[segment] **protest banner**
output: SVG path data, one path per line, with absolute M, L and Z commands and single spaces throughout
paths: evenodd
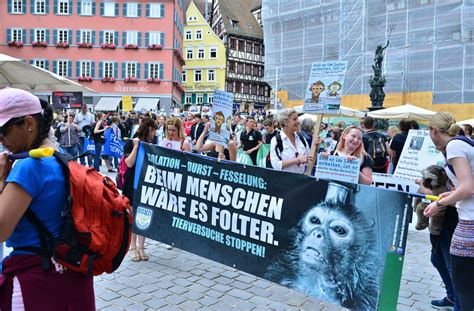
M 113 129 L 110 128 L 105 131 L 105 142 L 102 148 L 102 150 L 101 154 L 106 155 L 108 155 L 120 158 L 123 156 L 123 147 L 124 143 L 121 141 L 119 137 L 117 137 L 113 130 Z
M 232 119 L 233 94 L 231 93 L 219 90 L 215 90 L 214 94 L 211 123 L 208 139 L 213 141 L 217 144 L 226 147 L 230 138 L 231 129 L 230 127 Z
M 429 135 L 429 130 L 410 130 L 403 148 L 401 155 L 394 173 L 394 177 L 415 181 L 417 179 L 422 177 L 421 171 L 431 165 L 436 165 L 445 166 L 445 160 L 443 156 L 436 148 Z
M 219 162 L 211 159 L 140 142 L 135 171 L 134 232 L 272 281 L 316 297 L 356 310 L 395 310 L 398 297 L 410 211 L 406 194 L 373 187 L 321 180 L 303 175 L 259 168 L 226 161 Z
M 131 96 L 122 96 L 122 109 L 125 113 L 126 112 L 132 111 L 133 107 L 132 98 Z
M 266 166 L 267 161 L 267 157 L 270 151 L 270 144 L 262 144 L 259 149 L 257 156 L 257 166 L 265 168 Z
M 304 106 L 303 108 L 304 112 L 323 114 L 339 114 L 340 100 L 344 84 L 345 73 L 347 69 L 347 61 L 332 61 L 330 62 L 313 62 L 305 94 Z
M 252 159 L 250 157 L 246 152 L 240 149 L 237 152 L 237 157 L 236 162 L 246 165 L 253 165 Z
M 325 157 L 319 152 L 317 163 L 315 176 L 319 178 L 331 180 L 335 180 L 357 184 L 359 179 L 360 169 L 360 159 L 349 160 L 344 157 L 330 155 Z
M 372 184 L 373 186 L 382 188 L 395 191 L 399 191 L 409 193 L 416 193 L 420 186 L 413 181 L 397 178 L 392 175 L 386 174 L 377 173 L 373 173 L 372 176 L 373 181 Z
M 90 139 L 86 137 L 84 139 L 84 146 L 82 152 L 84 152 L 84 153 L 88 151 L 91 153 L 89 154 L 95 155 L 95 143 L 93 139 Z

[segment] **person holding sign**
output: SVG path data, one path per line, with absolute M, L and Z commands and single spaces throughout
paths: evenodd
M 196 143 L 195 150 L 198 152 L 207 153 L 207 156 L 215 158 L 219 158 L 223 160 L 237 161 L 237 147 L 235 142 L 231 136 L 226 148 L 224 148 L 223 152 L 219 153 L 218 146 L 215 142 L 209 139 L 204 143 L 205 138 L 209 131 L 210 126 L 210 122 L 205 124 L 204 129 Z
M 293 109 L 285 109 L 279 113 L 279 122 L 282 126 L 282 131 L 271 139 L 270 148 L 270 159 L 273 169 L 278 170 L 297 173 L 304 174 L 305 170 L 305 165 L 311 158 L 309 155 L 309 146 L 304 137 L 298 133 L 300 125 L 297 112 Z M 319 144 L 319 139 L 314 141 Z
M 167 131 L 166 136 L 166 140 L 160 141 L 160 146 L 176 150 L 186 151 L 187 152 L 191 152 L 191 146 L 188 140 L 185 139 L 185 135 L 184 131 L 183 124 L 179 118 L 172 118 L 167 121 L 166 127 Z
M 158 127 L 156 122 L 150 118 L 144 118 L 137 130 L 133 139 L 126 142 L 124 146 L 124 153 L 123 157 L 128 169 L 126 171 L 124 175 L 123 193 L 133 204 L 134 196 L 134 189 L 135 169 L 137 153 L 138 153 L 139 141 L 143 142 L 152 143 L 155 138 L 155 135 Z M 146 261 L 149 259 L 144 250 L 145 238 L 144 236 L 140 236 L 133 233 L 132 232 L 130 248 L 131 261 L 137 262 L 141 260 Z M 138 249 L 137 246 L 137 237 L 138 239 Z
M 474 161 L 474 145 L 468 138 L 457 136 L 460 128 L 451 114 L 446 112 L 439 112 L 433 116 L 429 124 L 430 136 L 437 149 L 445 154 L 448 166 L 446 172 L 455 187 L 454 191 L 441 194 L 439 200 L 429 204 L 424 211 L 425 217 L 431 217 L 439 213 L 442 206 L 456 205 L 458 213 L 459 220 L 452 238 L 450 251 L 451 257 L 451 276 L 462 310 L 474 310 L 474 300 L 472 280 L 474 279 Z
M 360 184 L 371 185 L 372 183 L 372 179 L 373 161 L 371 157 L 367 154 L 362 143 L 363 131 L 361 128 L 351 125 L 344 129 L 339 142 L 335 150 L 331 154 L 333 155 L 345 157 L 349 160 L 360 159 L 361 162 L 360 167 L 359 182 Z M 328 153 L 324 152 L 323 151 L 322 155 L 327 157 Z

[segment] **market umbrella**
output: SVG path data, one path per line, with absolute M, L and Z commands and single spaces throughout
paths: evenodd
M 339 113 L 335 114 L 325 114 L 325 116 L 341 116 L 357 118 L 363 118 L 365 115 L 365 113 L 358 110 L 357 110 L 347 107 L 341 105 L 340 108 Z M 301 119 L 308 118 L 316 119 L 316 115 L 315 114 L 311 114 L 305 113 L 300 116 Z M 298 113 L 302 113 L 303 111 L 303 105 L 299 106 L 293 107 Z
M 422 108 L 409 104 L 404 105 L 382 109 L 370 112 L 368 112 L 368 116 L 375 118 L 384 119 L 399 119 L 408 118 L 410 119 L 429 120 L 436 112 Z
M 73 92 L 96 93 L 97 92 L 76 82 L 63 77 L 41 68 L 27 64 L 21 60 L 4 54 L 0 54 L 0 86 L 7 86 L 22 89 L 31 92 L 51 92 L 56 91 Z
M 474 119 L 467 119 L 469 120 L 464 120 L 456 122 L 457 124 L 461 126 L 461 125 L 465 124 L 469 124 L 473 126 L 474 126 Z

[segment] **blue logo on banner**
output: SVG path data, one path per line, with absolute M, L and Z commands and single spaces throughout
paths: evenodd
M 150 226 L 153 213 L 154 212 L 150 209 L 138 206 L 137 213 L 135 219 L 136 226 L 141 230 L 145 230 Z

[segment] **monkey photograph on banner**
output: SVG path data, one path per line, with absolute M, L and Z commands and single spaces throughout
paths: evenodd
M 402 270 L 386 278 L 383 271 L 393 271 L 393 266 L 386 266 L 387 254 L 393 254 L 401 265 L 403 260 L 410 210 L 407 194 L 368 186 L 316 179 L 305 175 L 272 170 L 226 161 L 218 161 L 197 155 L 185 153 L 140 142 L 135 173 L 134 232 L 139 234 L 263 278 L 344 307 L 356 310 L 374 310 L 381 306 L 380 297 L 387 295 L 397 298 Z M 396 298 L 383 306 L 387 310 L 396 309 Z
M 230 138 L 231 128 L 232 116 L 233 94 L 225 91 L 216 90 L 214 94 L 213 103 L 212 113 L 211 124 L 209 132 L 209 139 L 213 141 L 217 144 L 227 147 Z

